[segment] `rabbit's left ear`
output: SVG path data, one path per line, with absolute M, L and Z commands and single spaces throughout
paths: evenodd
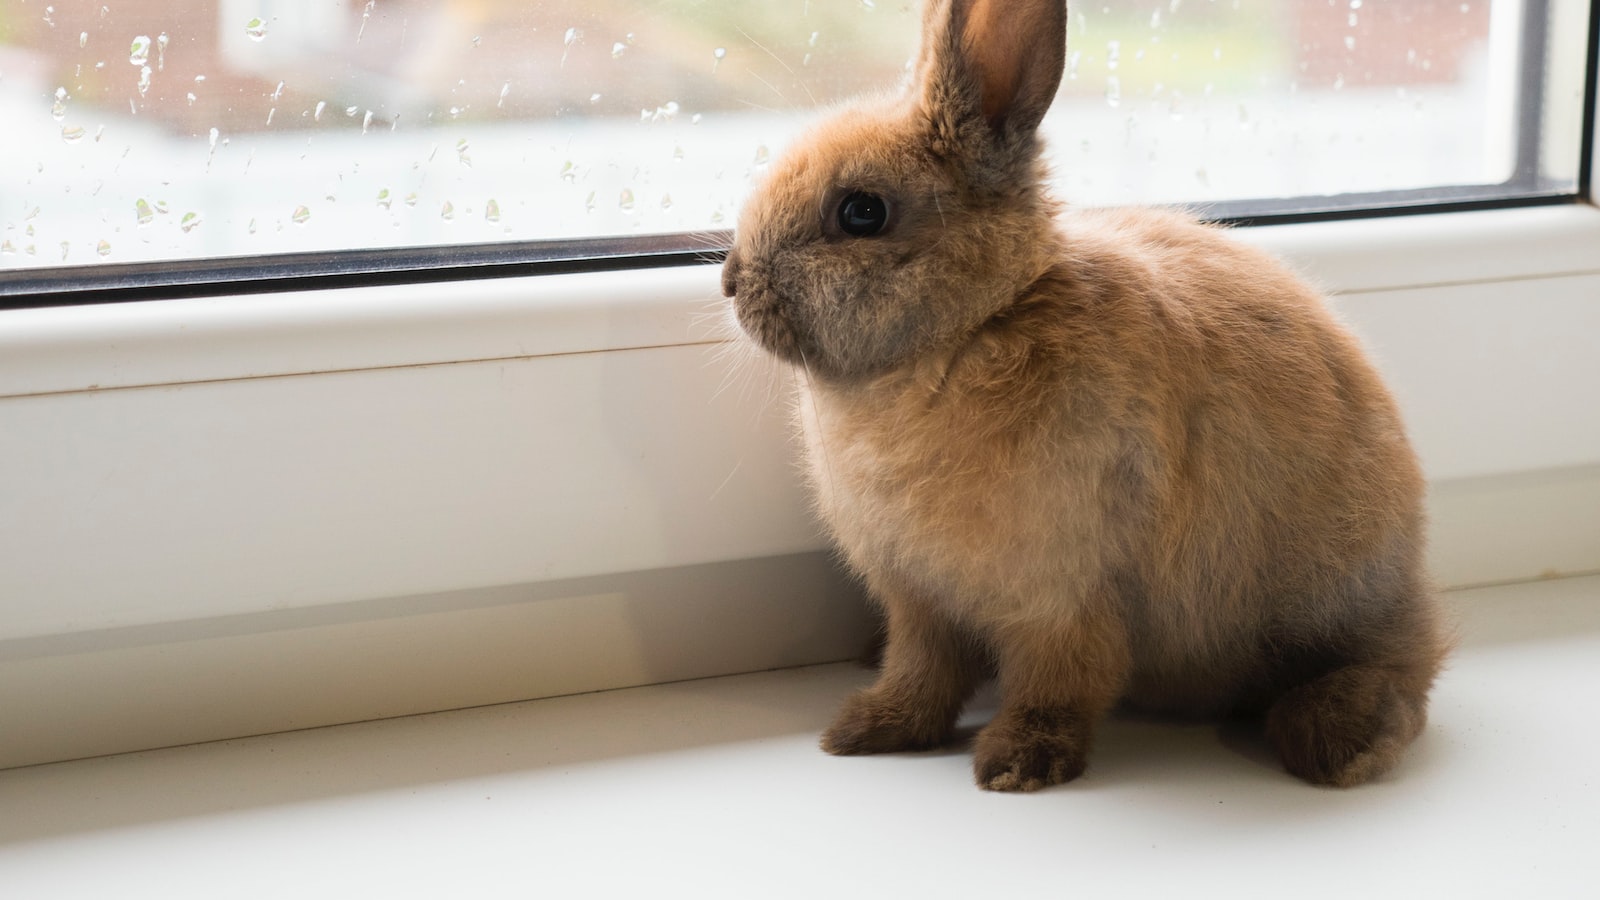
M 1066 37 L 1066 0 L 926 0 L 921 51 L 917 66 L 922 83 L 923 98 L 931 115 L 981 120 L 1002 143 L 1030 138 L 1051 104 L 1063 74 Z

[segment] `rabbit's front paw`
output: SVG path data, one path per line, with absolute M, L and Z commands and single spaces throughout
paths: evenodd
M 1072 780 L 1083 773 L 1087 764 L 1090 730 L 1086 716 L 1068 708 L 1030 708 L 1002 712 L 977 735 L 974 767 L 977 784 L 986 791 L 1027 792 Z
M 940 711 L 921 709 L 901 698 L 891 697 L 870 688 L 854 695 L 845 704 L 821 739 L 822 750 L 835 755 L 853 755 L 930 749 L 947 741 L 953 723 Z

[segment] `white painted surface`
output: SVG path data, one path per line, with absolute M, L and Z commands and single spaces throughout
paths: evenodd
M 0 401 L 0 556 L 0 640 L 800 552 L 819 545 L 790 466 L 782 421 L 722 386 L 728 375 L 704 347 L 690 346 L 310 376 L 18 398 Z
M 628 574 L 306 608 L 0 642 L 0 768 L 442 710 L 857 658 L 869 642 L 871 625 L 860 595 L 823 554 L 804 554 Z
M 1600 578 L 1480 590 L 1456 595 L 1466 639 L 1435 691 L 1430 727 L 1397 772 L 1378 783 L 1346 792 L 1310 788 L 1281 773 L 1247 730 L 1118 720 L 1104 728 L 1085 778 L 1035 795 L 989 795 L 972 787 L 966 751 L 835 759 L 817 751 L 814 740 L 844 694 L 870 676 L 849 666 L 804 669 L 526 703 L 0 773 L 0 882 L 7 896 L 64 898 L 319 897 L 1004 897 L 1588 898 L 1596 895 L 1593 849 L 1600 841 L 1600 788 L 1588 750 L 1600 741 L 1600 721 L 1581 703 L 1600 692 Z
M 1507 282 L 1498 281 L 1343 295 L 1333 298 L 1334 307 L 1365 341 L 1397 399 L 1428 479 L 1440 481 L 1600 463 L 1600 273 Z M 1599 235 L 1592 252 L 1600 263 Z

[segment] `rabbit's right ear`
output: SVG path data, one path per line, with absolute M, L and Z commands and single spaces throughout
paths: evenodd
M 1052 102 L 1065 68 L 1066 0 L 928 0 L 924 11 L 922 43 L 916 67 L 925 111 L 938 134 L 965 144 L 975 140 L 992 142 L 992 149 L 1014 154 L 1020 151 L 1032 157 L 1034 133 Z

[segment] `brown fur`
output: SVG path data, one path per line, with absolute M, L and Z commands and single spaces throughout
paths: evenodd
M 1390 768 L 1424 724 L 1427 693 L 1446 648 L 1423 568 L 1422 480 L 1393 403 L 1353 338 L 1332 318 L 1318 295 L 1274 261 L 1180 215 L 1153 211 L 1059 211 L 1043 191 L 1035 128 L 1058 84 L 1062 57 L 1039 45 L 1064 46 L 1064 9 L 1056 2 L 935 1 L 926 16 L 919 80 L 905 99 L 870 102 L 843 112 L 788 154 L 744 212 L 723 276 L 741 325 L 760 345 L 804 370 L 798 415 L 817 509 L 849 563 L 884 607 L 889 633 L 880 681 L 848 702 L 822 740 L 828 752 L 848 754 L 932 747 L 949 739 L 960 707 L 989 672 L 998 677 L 1003 706 L 975 742 L 975 777 L 990 790 L 1033 790 L 1083 772 L 1095 722 L 1118 703 L 1189 716 L 1259 711 L 1288 770 L 1315 783 L 1354 785 Z M 859 189 L 888 197 L 892 215 L 882 234 L 845 236 L 831 217 L 841 197 Z

